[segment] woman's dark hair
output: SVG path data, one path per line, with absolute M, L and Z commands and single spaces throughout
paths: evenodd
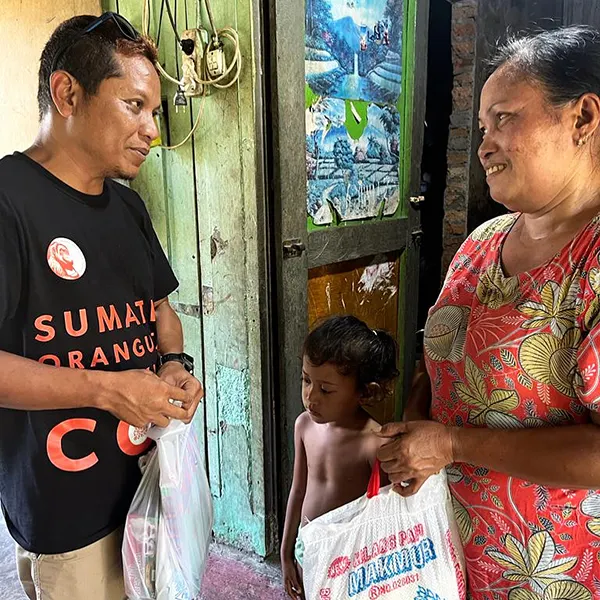
M 490 69 L 495 70 L 505 65 L 515 70 L 529 79 L 542 85 L 547 92 L 550 105 L 563 106 L 572 101 L 576 100 L 586 93 L 594 93 L 600 96 L 600 32 L 592 27 L 577 25 L 529 35 L 512 37 L 501 46 L 489 63 Z
M 53 70 L 61 69 L 71 74 L 79 83 L 87 96 L 94 96 L 103 80 L 122 75 L 115 57 L 117 53 L 126 57 L 138 56 L 145 57 L 155 65 L 158 57 L 156 47 L 152 41 L 142 35 L 136 41 L 126 38 L 114 22 L 108 21 L 86 35 L 80 35 L 97 17 L 89 15 L 75 16 L 60 24 L 50 37 L 41 54 L 38 78 L 38 103 L 40 120 L 53 105 L 50 88 L 50 77 Z M 65 52 L 60 51 L 67 46 Z
M 316 367 L 330 362 L 344 375 L 356 375 L 358 388 L 364 390 L 371 383 L 376 383 L 385 388 L 399 373 L 397 369 L 397 344 L 390 334 L 383 330 L 372 330 L 364 322 L 353 316 L 336 316 L 328 318 L 311 331 L 304 344 L 303 355 Z

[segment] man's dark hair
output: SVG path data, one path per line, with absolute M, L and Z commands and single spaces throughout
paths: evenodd
M 492 70 L 507 66 L 531 81 L 540 84 L 546 92 L 550 104 L 557 107 L 563 106 L 589 92 L 600 95 L 600 33 L 592 27 L 577 25 L 539 33 L 512 37 L 499 48 L 490 62 L 490 66 Z
M 114 55 L 119 54 L 127 57 L 138 56 L 145 57 L 155 65 L 158 57 L 156 47 L 152 41 L 142 35 L 135 41 L 126 38 L 115 23 L 110 20 L 83 36 L 80 33 L 98 17 L 83 15 L 74 17 L 60 24 L 53 33 L 43 49 L 40 60 L 38 92 L 38 103 L 40 120 L 53 105 L 50 88 L 50 77 L 53 70 L 63 70 L 69 73 L 79 82 L 86 96 L 92 96 L 96 94 L 100 85 L 104 80 L 122 75 Z M 55 65 L 56 56 L 60 53 L 58 60 Z

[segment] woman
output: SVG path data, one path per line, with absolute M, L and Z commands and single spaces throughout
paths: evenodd
M 483 225 L 470 236 L 455 257 L 439 299 L 430 312 L 425 332 L 426 370 L 418 371 L 403 423 L 387 425 L 382 434 L 394 439 L 380 450 L 380 458 L 393 483 L 411 482 L 407 488 L 397 487 L 401 494 L 415 493 L 426 479 L 446 465 L 466 556 L 470 597 L 474 600 L 592 599 L 600 597 L 600 266 L 600 32 L 576 26 L 513 40 L 499 51 L 481 95 L 480 124 L 483 137 L 479 154 L 493 198 L 512 212 Z

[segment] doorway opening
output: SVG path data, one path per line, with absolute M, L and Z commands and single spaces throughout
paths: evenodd
M 421 212 L 421 226 L 424 234 L 421 248 L 419 294 L 418 328 L 423 329 L 428 310 L 435 302 L 440 290 L 442 279 L 444 196 L 446 186 L 448 141 L 452 103 L 453 70 L 451 40 L 452 6 L 448 0 L 430 0 L 426 110 L 422 167 L 422 194 L 426 197 Z

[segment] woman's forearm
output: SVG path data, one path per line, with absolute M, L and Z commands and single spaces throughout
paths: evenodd
M 451 428 L 453 458 L 455 462 L 462 462 L 484 467 L 548 487 L 578 489 L 600 489 L 600 427 L 594 424 L 515 430 L 498 430 L 483 428 Z

